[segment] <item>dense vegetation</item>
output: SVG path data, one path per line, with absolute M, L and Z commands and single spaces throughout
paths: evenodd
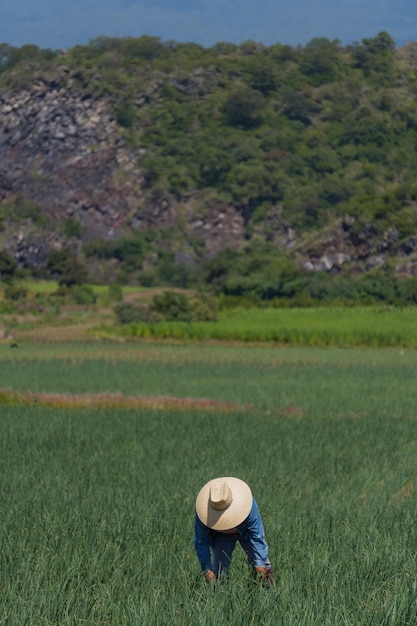
M 354 626 L 415 624 L 417 618 L 415 501 L 417 437 L 414 396 L 408 392 L 415 377 L 416 353 L 385 350 L 238 349 L 230 347 L 138 346 L 29 346 L 15 352 L 0 346 L 0 365 L 8 388 L 61 392 L 61 408 L 30 405 L 3 405 L 0 414 L 3 448 L 0 464 L 3 479 L 1 497 L 1 623 L 71 626 L 75 624 L 217 625 Z M 249 482 L 260 504 L 276 580 L 276 588 L 263 588 L 252 581 L 241 550 L 237 546 L 229 580 L 212 588 L 204 582 L 193 548 L 194 498 L 201 485 L 216 474 L 237 475 Z M 130 409 L 94 407 L 94 394 L 115 392 L 222 398 L 253 406 L 231 411 Z M 90 408 L 70 409 L 62 392 L 87 394 L 93 400 Z
M 408 58 L 395 50 L 393 40 L 386 32 L 343 50 L 337 42 L 324 39 L 313 40 L 302 49 L 279 45 L 264 47 L 248 42 L 239 46 L 220 44 L 208 50 L 193 44 L 164 44 L 152 38 L 133 40 L 98 39 L 86 47 L 77 47 L 66 53 L 65 62 L 83 69 L 82 77 L 93 94 L 113 96 L 116 114 L 131 140 L 146 150 L 143 163 L 150 194 L 167 193 L 182 197 L 203 188 L 213 198 L 240 205 L 247 220 L 262 219 L 280 202 L 289 225 L 316 227 L 333 215 L 349 213 L 366 220 L 374 217 L 397 221 L 399 226 L 407 227 L 407 214 L 397 215 L 401 206 L 416 199 L 417 189 L 415 182 L 417 123 L 417 106 L 414 95 L 415 74 Z M 134 99 L 140 91 L 149 92 L 149 80 L 154 80 L 157 94 L 148 106 L 139 106 Z
M 417 113 L 416 90 L 417 64 L 413 45 L 397 50 L 387 31 L 344 48 L 337 41 L 317 37 L 301 48 L 278 44 L 267 47 L 250 41 L 237 45 L 221 42 L 207 49 L 193 43 L 163 42 L 152 36 L 124 39 L 101 37 L 62 53 L 29 46 L 14 48 L 5 44 L 0 46 L 0 89 L 20 89 L 30 82 L 35 70 L 46 72 L 64 64 L 71 71 L 78 87 L 93 97 L 108 99 L 126 140 L 136 148 L 145 177 L 145 194 L 149 201 L 166 197 L 177 203 L 191 202 L 196 215 L 204 216 L 215 206 L 234 205 L 244 218 L 249 246 L 238 252 L 226 250 L 222 257 L 207 265 L 203 241 L 189 240 L 181 222 L 170 232 L 137 233 L 118 242 L 91 242 L 83 247 L 86 260 L 115 259 L 120 270 L 120 280 L 150 285 L 192 286 L 199 282 L 214 284 L 216 291 L 231 295 L 251 294 L 265 300 L 306 295 L 315 299 L 365 299 L 414 301 L 414 284 L 402 292 L 398 279 L 391 277 L 389 264 L 383 271 L 372 271 L 370 279 L 352 281 L 338 278 L 331 281 L 303 274 L 288 251 L 278 254 L 274 243 L 276 219 L 303 234 L 318 232 L 345 214 L 354 219 L 357 232 L 369 224 L 381 234 L 389 227 L 395 227 L 401 242 L 415 233 L 417 190 L 415 175 L 417 164 Z M 172 239 L 184 241 L 200 259 L 196 268 L 174 258 Z M 70 220 L 62 227 L 68 235 L 81 237 L 80 225 Z M 150 266 L 147 260 L 157 250 L 158 261 Z M 1 218 L 7 217 L 7 207 L 2 209 Z M 33 213 L 35 207 L 22 204 Z
M 279 308 L 268 308 L 260 310 L 257 308 L 224 310 L 216 318 L 216 324 L 208 317 L 195 317 L 184 321 L 184 317 L 178 315 L 177 311 L 166 310 L 163 320 L 147 319 L 123 319 L 121 312 L 126 312 L 126 307 L 116 308 L 120 325 L 112 327 L 107 326 L 97 329 L 96 333 L 105 338 L 118 337 L 126 338 L 189 341 L 232 341 L 298 345 L 350 347 L 355 346 L 404 347 L 413 348 L 417 347 L 417 315 L 415 307 L 402 308 L 384 307 L 297 308 L 283 309 L 279 304 Z M 189 316 L 192 311 L 188 309 L 183 312 Z

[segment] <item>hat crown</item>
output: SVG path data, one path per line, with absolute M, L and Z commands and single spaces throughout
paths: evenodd
M 232 491 L 229 485 L 223 480 L 218 480 L 211 483 L 210 488 L 209 502 L 212 508 L 219 511 L 224 510 L 229 507 L 233 499 Z
M 252 493 L 250 488 L 245 482 L 238 478 L 227 476 L 214 478 L 205 484 L 198 493 L 196 500 L 196 513 L 200 521 L 209 528 L 218 531 L 223 531 L 235 528 L 243 522 L 248 516 L 252 507 L 253 501 Z

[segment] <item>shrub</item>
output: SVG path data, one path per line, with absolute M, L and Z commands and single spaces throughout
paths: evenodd
M 123 290 L 122 286 L 118 283 L 114 283 L 108 286 L 108 299 L 112 301 L 118 302 L 122 302 L 123 298 Z
M 82 305 L 86 305 L 95 304 L 97 299 L 95 293 L 90 285 L 74 285 L 70 291 L 70 296 L 73 301 L 77 304 Z
M 27 289 L 23 286 L 12 282 L 12 283 L 6 285 L 4 291 L 5 299 L 15 301 L 20 301 L 25 299 L 27 295 Z
M 136 112 L 135 107 L 131 102 L 123 100 L 117 107 L 115 112 L 116 114 L 116 119 L 119 125 L 125 128 L 131 128 L 134 124 L 136 116 Z
M 217 321 L 218 303 L 216 298 L 212 296 L 206 294 L 202 294 L 195 298 L 191 299 L 192 315 L 192 321 Z
M 63 234 L 68 237 L 74 237 L 80 239 L 83 232 L 83 228 L 81 223 L 77 220 L 71 217 L 69 217 L 63 222 L 62 229 Z
M 261 114 L 264 103 L 264 98 L 260 92 L 246 87 L 247 88 L 240 88 L 231 93 L 223 107 L 223 112 L 225 116 L 227 124 L 247 129 L 256 128 L 261 122 Z
M 88 273 L 87 268 L 77 259 L 76 259 L 68 249 L 63 249 L 59 250 L 52 250 L 48 256 L 47 269 L 51 272 L 52 276 L 58 276 L 59 286 L 70 287 L 76 285 L 81 285 L 87 281 Z
M 169 321 L 191 321 L 192 317 L 192 307 L 189 298 L 184 294 L 171 291 L 165 291 L 161 294 L 158 294 L 153 297 L 152 304 L 152 309 L 162 316 L 165 319 Z
M 182 262 L 176 263 L 172 254 L 163 253 L 156 269 L 156 274 L 161 284 L 168 284 L 172 286 L 185 289 L 191 286 L 193 282 L 193 271 L 190 266 Z
M 312 39 L 305 47 L 300 62 L 300 69 L 305 75 L 313 79 L 314 84 L 333 81 L 337 76 L 340 63 L 340 57 L 339 50 L 340 42 L 336 40 L 331 41 L 324 37 Z
M 413 277 L 405 281 L 403 287 L 406 294 L 407 300 L 412 303 L 417 303 L 417 276 L 413 276 Z
M 4 250 L 0 250 L 0 278 L 5 284 L 10 284 L 16 271 L 17 265 L 16 261 Z
M 157 321 L 157 317 L 148 305 L 143 304 L 121 303 L 114 307 L 114 310 L 118 324 L 125 325 L 143 323 L 153 323 Z
M 19 194 L 14 198 L 12 202 L 2 206 L 2 216 L 7 219 L 14 222 L 18 222 L 19 220 L 30 219 L 32 222 L 40 227 L 45 227 L 47 223 L 42 207 L 38 205 L 28 198 L 23 194 Z

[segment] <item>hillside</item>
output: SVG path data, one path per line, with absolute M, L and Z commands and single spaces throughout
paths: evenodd
M 239 46 L 223 43 L 207 49 L 192 43 L 163 42 L 151 36 L 124 39 L 102 38 L 66 51 L 39 50 L 36 46 L 12 47 L 0 44 L 0 247 L 25 270 L 46 276 L 57 270 L 50 256 L 63 250 L 87 267 L 93 280 L 188 286 L 206 280 L 233 294 L 254 290 L 252 277 L 266 272 L 281 276 L 281 283 L 316 275 L 351 276 L 378 271 L 406 278 L 417 274 L 417 43 L 396 50 L 390 34 L 384 32 L 346 48 L 323 37 L 298 48 L 278 44 L 268 47 L 249 41 Z M 285 289 L 273 288 L 270 296 L 285 295 Z M 238 259 L 240 279 L 232 275 Z

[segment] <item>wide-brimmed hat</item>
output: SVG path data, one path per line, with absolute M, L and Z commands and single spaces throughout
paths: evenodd
M 220 477 L 212 480 L 205 484 L 198 494 L 196 500 L 196 510 L 198 517 L 202 523 L 212 529 L 222 531 L 231 529 L 236 527 L 244 521 L 248 516 L 252 507 L 252 493 L 250 488 L 243 480 L 233 477 Z

